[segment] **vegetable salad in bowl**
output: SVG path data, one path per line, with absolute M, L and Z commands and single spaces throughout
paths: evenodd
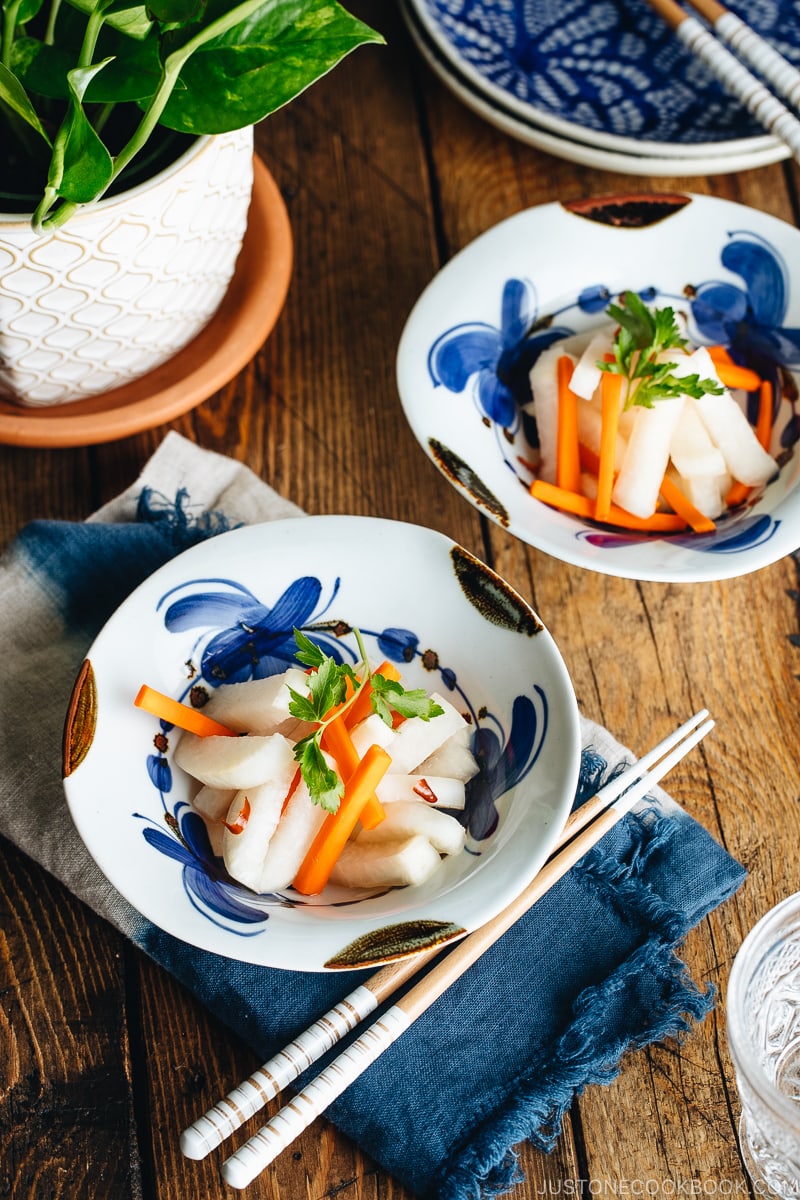
M 307 517 L 238 529 L 210 538 L 159 569 L 126 600 L 92 645 L 75 685 L 65 728 L 64 786 L 72 817 L 90 852 L 118 891 L 153 925 L 206 950 L 265 965 L 315 971 L 370 967 L 461 937 L 497 915 L 531 880 L 554 847 L 575 796 L 580 755 L 578 710 L 568 674 L 550 635 L 530 606 L 484 563 L 440 533 L 403 523 L 352 517 Z
M 302 895 L 318 895 L 329 882 L 351 888 L 371 889 L 422 884 L 435 873 L 443 856 L 463 850 L 466 830 L 456 815 L 466 808 L 466 785 L 481 770 L 470 748 L 471 725 L 444 696 L 402 686 L 397 668 L 388 660 L 373 669 L 366 659 L 360 634 L 354 630 L 362 656 L 359 668 L 338 662 L 298 629 L 294 631 L 299 664 L 280 674 L 219 686 L 210 698 L 204 688 L 193 688 L 193 710 L 163 697 L 144 685 L 136 704 L 186 729 L 175 750 L 175 763 L 201 785 L 190 801 L 205 823 L 211 848 L 222 859 L 231 878 L 260 894 L 292 888 Z
M 800 545 L 799 465 L 800 291 L 791 271 L 800 250 L 800 231 L 768 215 L 710 197 L 653 194 L 544 205 L 510 217 L 460 252 L 431 282 L 410 314 L 398 351 L 398 385 L 407 417 L 421 445 L 453 486 L 475 507 L 530 544 L 577 566 L 631 578 L 683 582 L 731 577 L 769 565 Z
M 619 324 L 599 333 L 579 335 L 553 344 L 541 353 L 530 373 L 532 399 L 526 408 L 535 418 L 539 447 L 531 496 L 614 528 L 659 532 L 714 532 L 716 520 L 746 502 L 780 472 L 771 452 L 775 406 L 772 385 L 753 371 L 737 365 L 723 346 L 690 348 L 671 307 L 651 311 L 637 295 L 629 292 L 607 312 Z M 758 395 L 757 423 L 753 427 L 728 386 Z

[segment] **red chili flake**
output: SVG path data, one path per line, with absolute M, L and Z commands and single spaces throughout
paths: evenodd
M 436 794 L 429 785 L 426 779 L 422 778 L 413 786 L 413 791 L 428 803 L 435 804 L 439 801 Z
M 249 800 L 245 795 L 242 807 L 233 822 L 224 821 L 223 823 L 230 833 L 236 835 L 241 834 L 245 828 L 249 819 L 251 808 Z

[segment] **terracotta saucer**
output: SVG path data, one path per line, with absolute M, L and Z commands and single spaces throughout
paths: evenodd
M 0 397 L 0 444 L 51 448 L 89 445 L 116 440 L 170 421 L 193 408 L 229 382 L 252 358 L 272 330 L 283 307 L 289 285 L 293 260 L 293 244 L 288 214 L 276 182 L 264 164 L 256 157 L 254 161 L 254 186 L 248 224 L 233 280 L 219 310 L 203 331 L 176 356 L 136 381 L 99 395 L 61 405 L 32 408 L 19 407 Z

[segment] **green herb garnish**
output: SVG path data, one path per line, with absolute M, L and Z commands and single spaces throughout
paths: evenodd
M 652 409 L 656 400 L 686 395 L 698 399 L 706 394 L 721 394 L 724 390 L 716 380 L 699 378 L 698 374 L 676 377 L 673 373 L 678 363 L 656 361 L 663 352 L 673 349 L 684 349 L 688 343 L 679 330 L 672 307 L 650 310 L 635 292 L 627 291 L 622 296 L 622 305 L 611 304 L 606 313 L 620 325 L 613 345 L 614 363 L 598 362 L 600 370 L 623 376 L 626 382 L 624 409 L 636 405 Z
M 294 629 L 298 662 L 312 669 L 308 675 L 308 696 L 290 688 L 289 714 L 317 726 L 310 734 L 296 742 L 294 753 L 312 800 L 328 812 L 337 812 L 344 789 L 344 781 L 327 763 L 320 746 L 326 725 L 346 712 L 366 685 L 370 686 L 371 709 L 391 728 L 394 712 L 404 717 L 419 717 L 426 721 L 442 713 L 443 709 L 427 695 L 424 689 L 404 689 L 401 684 L 370 670 L 360 631 L 353 629 L 362 659 L 356 671 L 348 664 L 339 664 L 299 630 Z M 348 682 L 352 685 L 353 690 L 347 698 Z

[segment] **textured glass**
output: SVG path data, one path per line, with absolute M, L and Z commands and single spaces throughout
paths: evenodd
M 739 950 L 730 978 L 728 1001 L 728 1033 L 742 1107 L 740 1127 L 742 1153 L 749 1172 L 761 1193 L 796 1198 L 800 1195 L 800 892 L 781 903 L 758 923 Z

